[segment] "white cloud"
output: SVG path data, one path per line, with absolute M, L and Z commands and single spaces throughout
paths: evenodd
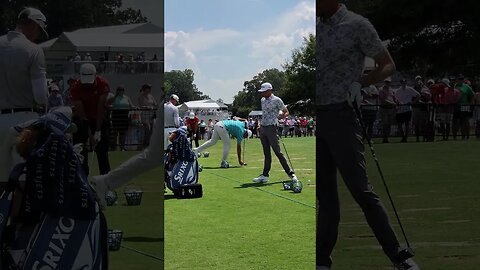
M 290 10 L 267 22 L 256 25 L 254 29 L 246 29 L 242 32 L 229 29 L 221 29 L 205 30 L 201 28 L 190 32 L 179 31 L 165 33 L 165 50 L 166 70 L 191 68 L 195 73 L 195 82 L 201 91 L 215 99 L 221 98 L 227 103 L 233 101 L 233 96 L 243 88 L 244 81 L 249 80 L 255 75 L 268 68 L 280 68 L 291 55 L 291 51 L 301 45 L 304 37 L 311 33 L 315 33 L 315 5 L 313 1 L 300 3 Z

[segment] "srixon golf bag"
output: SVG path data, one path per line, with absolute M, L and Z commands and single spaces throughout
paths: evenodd
M 37 142 L 24 163 L 17 165 L 12 172 L 7 185 L 0 198 L 0 242 L 1 246 L 0 269 L 39 269 L 43 270 L 58 269 L 108 269 L 107 225 L 105 219 L 96 201 L 94 192 L 90 187 L 78 156 L 73 150 L 72 146 L 63 134 L 57 134 L 46 132 Z M 24 177 L 25 184 L 20 184 L 19 179 Z
M 186 135 L 184 130 L 180 128 L 175 131 L 176 137 L 174 141 L 169 146 L 165 154 L 164 160 L 165 162 L 165 177 L 166 185 L 174 194 L 178 198 L 199 198 L 203 196 L 202 185 L 198 183 L 199 173 L 199 167 L 196 154 L 192 150 L 191 145 Z

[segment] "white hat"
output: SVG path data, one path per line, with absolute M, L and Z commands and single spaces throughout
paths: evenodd
M 39 10 L 31 7 L 26 7 L 19 13 L 18 18 L 20 20 L 24 19 L 28 19 L 33 21 L 38 25 L 39 25 L 43 32 L 44 38 L 48 38 L 48 34 L 45 29 L 46 27 L 46 18 L 44 14 Z
M 248 129 L 247 131 L 247 135 L 249 139 L 252 135 L 252 131 Z
M 50 90 L 53 91 L 59 91 L 60 90 L 58 86 L 56 84 L 52 84 L 50 87 Z
M 262 84 L 260 90 L 259 88 L 258 92 L 264 92 L 269 90 L 273 90 L 273 88 L 271 84 L 267 82 Z
M 384 82 L 391 82 L 392 81 L 390 77 L 388 77 L 384 79 Z
M 96 73 L 96 69 L 94 65 L 90 63 L 84 63 L 86 64 L 82 64 L 80 68 L 80 80 L 82 84 L 91 84 L 95 81 Z
M 173 94 L 170 96 L 170 100 L 173 99 L 177 101 L 178 103 L 179 101 L 179 97 L 177 95 Z
M 420 80 L 422 80 L 422 77 L 420 75 L 416 75 L 418 76 L 415 76 L 415 81 Z
M 451 87 L 450 84 L 450 80 L 446 78 L 444 78 L 440 81 L 449 87 Z
M 196 118 L 195 117 L 195 113 L 194 112 L 190 112 L 189 114 L 189 118 L 192 119 Z

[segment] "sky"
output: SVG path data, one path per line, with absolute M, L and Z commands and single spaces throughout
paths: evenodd
M 275 68 L 282 70 L 282 65 L 290 58 L 292 50 L 301 46 L 304 37 L 310 33 L 314 33 L 315 19 L 315 0 L 164 0 L 165 56 L 165 71 L 191 69 L 195 72 L 195 83 L 200 91 L 214 99 L 221 99 L 227 103 L 231 103 L 238 91 L 242 90 L 244 81 L 250 80 L 256 75 L 266 69 Z
M 160 25 L 164 24 L 165 34 L 165 71 L 192 69 L 195 75 L 194 82 L 200 91 L 214 99 L 221 99 L 227 103 L 233 102 L 234 96 L 243 89 L 243 82 L 251 79 L 256 75 L 266 69 L 275 68 L 282 70 L 282 66 L 291 56 L 291 51 L 301 46 L 304 38 L 310 33 L 314 33 L 315 19 L 315 0 L 164 0 L 164 6 L 162 11 L 161 1 L 155 0 L 123 0 L 123 6 L 138 9 L 154 23 Z

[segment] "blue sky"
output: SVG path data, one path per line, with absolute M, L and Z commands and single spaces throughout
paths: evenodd
M 243 87 L 243 82 L 250 79 L 255 75 L 268 68 L 276 68 L 281 69 L 281 65 L 290 57 L 292 49 L 299 47 L 302 43 L 303 37 L 310 33 L 314 33 L 315 15 L 314 0 L 309 0 L 165 0 L 164 14 L 165 38 L 165 66 L 167 71 L 177 69 L 192 69 L 195 74 L 195 83 L 200 91 L 215 99 L 221 98 L 228 103 L 232 102 L 234 97 Z
M 174 70 L 192 69 L 195 74 L 195 83 L 200 91 L 215 99 L 221 98 L 228 103 L 232 102 L 234 97 L 243 87 L 243 82 L 251 79 L 257 74 L 268 68 L 275 68 L 282 69 L 282 64 L 290 58 L 292 49 L 297 48 L 302 44 L 303 37 L 314 32 L 315 17 L 314 0 L 164 0 L 164 7 L 159 0 L 123 0 L 124 7 L 130 7 L 138 9 L 154 23 L 160 25 L 164 22 L 165 34 L 165 63 L 166 71 Z

